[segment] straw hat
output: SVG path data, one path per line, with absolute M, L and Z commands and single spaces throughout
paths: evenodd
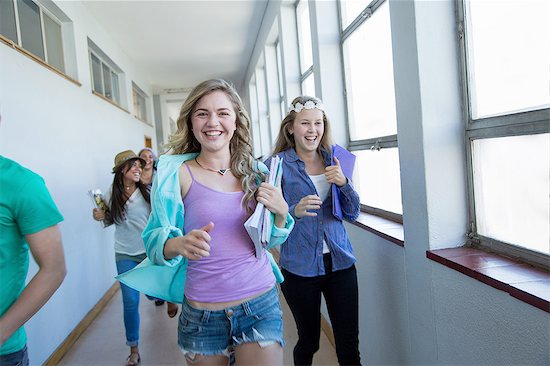
M 143 167 L 146 163 L 145 160 L 136 155 L 134 151 L 130 150 L 126 150 L 117 154 L 114 159 L 114 161 L 113 174 L 118 169 L 126 162 L 130 160 L 140 160 Z

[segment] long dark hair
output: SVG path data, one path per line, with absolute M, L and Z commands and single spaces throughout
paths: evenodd
M 125 220 L 126 212 L 126 207 L 125 205 L 129 197 L 125 190 L 123 182 L 123 176 L 132 166 L 137 159 L 130 159 L 115 170 L 110 201 L 110 215 L 105 219 L 109 223 L 120 224 Z M 146 186 L 140 180 L 135 184 L 148 204 L 150 204 L 150 194 Z

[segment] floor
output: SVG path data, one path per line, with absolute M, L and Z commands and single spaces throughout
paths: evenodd
M 60 366 L 107 365 L 124 365 L 129 349 L 125 344 L 124 330 L 122 316 L 122 308 L 121 291 L 117 292 L 94 321 L 59 363 Z M 152 365 L 186 365 L 184 358 L 176 343 L 177 321 L 179 315 L 171 319 L 166 314 L 166 305 L 157 307 L 142 295 L 140 305 L 141 323 L 140 342 L 141 366 Z M 292 365 L 292 351 L 297 339 L 297 332 L 292 316 L 283 296 L 280 296 L 284 319 L 284 336 L 286 343 L 284 350 L 284 365 Z M 313 365 L 338 365 L 334 349 L 322 331 L 320 343 L 320 349 L 315 355 Z

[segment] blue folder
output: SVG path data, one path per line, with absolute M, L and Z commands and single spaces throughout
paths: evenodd
M 355 164 L 356 156 L 339 145 L 336 144 L 332 146 L 331 160 L 331 164 L 335 166 L 334 159 L 334 155 L 339 160 L 341 167 L 343 173 L 350 182 L 353 176 L 353 172 Z M 336 185 L 332 183 L 331 191 L 332 189 L 332 205 L 333 215 L 342 221 L 342 213 L 340 201 L 340 191 Z

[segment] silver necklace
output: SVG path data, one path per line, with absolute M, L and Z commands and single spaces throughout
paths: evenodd
M 194 158 L 195 162 L 197 163 L 200 168 L 214 172 L 218 173 L 223 176 L 229 171 L 232 170 L 229 168 L 223 169 L 219 169 L 217 170 L 212 168 L 206 167 L 202 165 L 198 162 L 197 158 Z

